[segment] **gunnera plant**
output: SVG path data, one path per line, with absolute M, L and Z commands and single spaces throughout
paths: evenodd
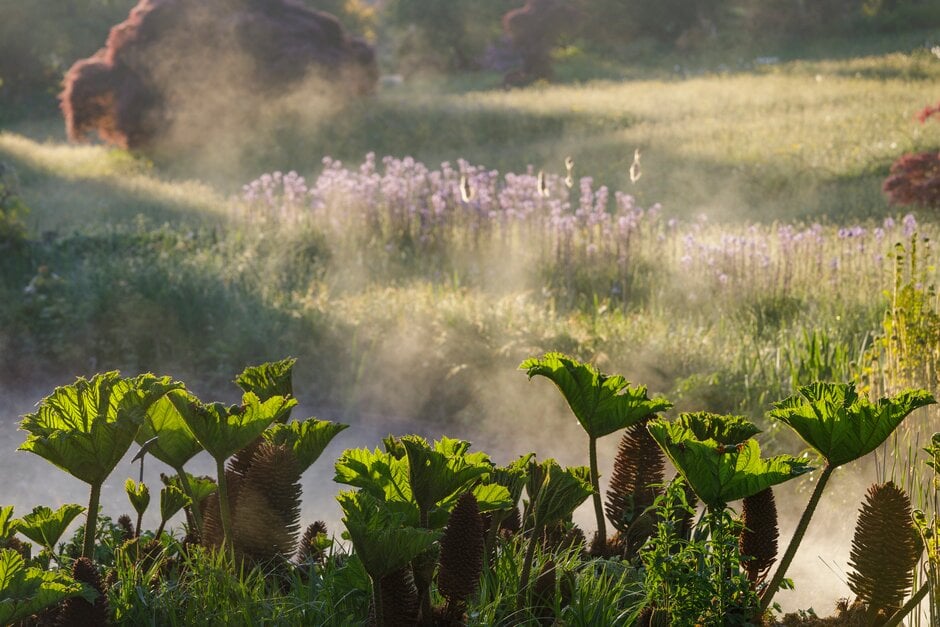
M 321 540 L 328 537 L 328 530 L 325 522 L 321 521 L 316 521 L 308 526 L 301 538 L 298 549 L 297 560 L 301 565 L 310 561 L 320 564 L 324 562 L 326 555 L 323 544 Z
M 63 603 L 58 622 L 59 625 L 68 626 L 88 625 L 86 626 L 104 626 L 110 624 L 110 613 L 108 599 L 98 571 L 90 559 L 82 557 L 75 560 L 72 567 L 72 576 L 74 580 L 88 585 L 98 593 L 94 601 L 90 602 L 81 596 L 68 598 Z
M 295 551 L 299 529 L 301 498 L 300 467 L 293 453 L 286 445 L 263 442 L 255 451 L 251 465 L 240 480 L 233 514 L 234 545 L 239 553 L 257 562 L 268 561 L 279 556 L 292 555 Z
M 664 480 L 665 460 L 661 450 L 646 428 L 647 419 L 627 429 L 621 439 L 615 460 L 607 494 L 606 509 L 607 516 L 618 533 L 617 540 L 618 551 L 630 558 L 654 530 L 648 510 L 654 503 Z
M 850 564 L 853 569 L 848 576 L 849 587 L 868 607 L 870 617 L 888 616 L 900 608 L 906 595 L 913 585 L 914 569 L 920 557 L 923 546 L 919 535 L 912 522 L 912 509 L 909 496 L 891 481 L 871 486 L 861 507 L 850 554 Z
M 458 500 L 450 515 L 448 523 L 440 542 L 439 570 L 437 580 L 438 590 L 448 603 L 444 613 L 447 617 L 458 620 L 462 617 L 468 600 L 478 589 L 482 572 L 484 545 L 484 534 L 483 523 L 476 500 L 471 492 L 465 492 Z
M 777 511 L 772 488 L 768 488 L 744 499 L 741 516 L 743 528 L 739 537 L 739 548 L 742 558 L 743 566 L 749 580 L 755 588 L 763 581 L 777 557 L 778 545 L 778 530 Z

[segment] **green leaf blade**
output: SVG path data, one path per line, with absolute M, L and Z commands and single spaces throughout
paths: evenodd
M 661 397 L 649 399 L 646 386 L 632 386 L 620 375 L 609 376 L 601 373 L 592 365 L 580 362 L 560 353 L 547 353 L 540 358 L 534 358 L 524 361 L 519 368 L 526 371 L 527 377 L 542 376 L 552 381 L 562 394 L 578 421 L 591 438 L 599 438 L 636 424 L 648 416 L 671 408 L 673 404 Z
M 935 403 L 934 398 L 924 390 L 909 390 L 889 398 L 882 398 L 876 404 L 857 394 L 854 384 L 824 383 L 815 383 L 803 387 L 795 394 L 775 404 L 768 415 L 792 428 L 805 442 L 821 454 L 832 467 L 838 467 L 868 454 L 882 444 L 910 413 L 919 408 Z

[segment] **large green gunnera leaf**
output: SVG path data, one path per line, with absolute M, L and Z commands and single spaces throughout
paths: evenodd
M 933 434 L 930 445 L 923 449 L 930 457 L 925 463 L 937 472 L 940 473 L 940 432 Z M 2 515 L 0 515 L 0 521 L 2 521 Z M 2 529 L 2 525 L 0 525 L 0 529 Z
M 19 553 L 11 549 L 0 549 L 0 625 L 11 625 L 32 615 L 69 597 L 82 596 L 91 603 L 98 594 L 93 590 L 84 587 L 69 576 L 61 572 L 44 571 L 37 568 L 27 568 L 25 562 Z
M 0 508 L 0 543 L 6 543 L 15 533 L 20 522 L 13 518 L 14 506 L 4 506 Z
M 20 519 L 17 531 L 38 544 L 52 551 L 72 521 L 86 509 L 82 506 L 75 504 L 67 504 L 54 511 L 50 508 L 45 506 L 36 506 L 31 513 Z
M 647 416 L 669 409 L 673 405 L 664 398 L 649 399 L 646 386 L 631 387 L 623 377 L 618 375 L 610 376 L 600 373 L 592 364 L 585 364 L 559 353 L 547 353 L 541 358 L 533 358 L 525 361 L 519 366 L 531 378 L 539 374 L 549 379 L 558 387 L 575 416 L 590 437 L 599 438 L 637 423 Z
M 52 394 L 41 401 L 36 412 L 23 416 L 20 428 L 30 434 L 19 448 L 39 455 L 77 478 L 90 484 L 101 484 L 131 446 L 150 406 L 160 397 L 170 390 L 182 387 L 181 383 L 148 375 L 132 378 L 121 378 L 117 371 L 96 375 L 90 380 L 80 378 L 73 384 L 57 388 Z
M 200 476 L 196 476 L 186 473 L 186 479 L 188 483 L 193 501 L 199 506 L 209 496 L 217 492 L 218 486 L 214 480 L 208 477 Z M 182 478 L 178 475 L 169 475 L 161 474 L 161 479 L 165 486 L 173 486 L 183 491 Z
M 414 502 L 408 475 L 408 458 L 398 458 L 391 454 L 377 449 L 373 451 L 363 448 L 345 450 L 335 463 L 335 482 L 363 489 L 379 500 L 388 501 Z
M 249 367 L 236 377 L 235 382 L 244 392 L 251 392 L 257 395 L 261 401 L 265 401 L 274 396 L 293 397 L 292 378 L 292 369 L 296 362 L 296 358 L 289 358 L 275 362 L 271 362 Z
M 533 511 L 536 528 L 569 518 L 575 509 L 594 493 L 590 478 L 590 470 L 586 467 L 575 467 L 563 468 L 552 459 L 547 459 L 539 464 L 541 481 L 534 495 Z
M 432 546 L 441 535 L 437 532 L 418 528 L 402 526 L 402 516 L 387 509 L 382 502 L 364 491 L 354 492 L 345 491 L 338 494 L 337 498 L 344 513 L 343 520 L 357 554 L 372 579 L 378 579 L 405 566 L 412 560 Z
M 136 437 L 136 442 L 141 445 L 155 437 L 158 439 L 148 450 L 150 454 L 175 469 L 181 468 L 203 448 L 186 423 L 176 405 L 171 399 L 174 395 L 193 402 L 197 400 L 184 390 L 174 390 L 159 399 L 151 405 Z
M 750 439 L 734 444 L 722 444 L 712 438 L 699 440 L 688 426 L 688 421 L 668 422 L 657 418 L 648 424 L 648 430 L 702 501 L 711 507 L 722 507 L 729 502 L 751 496 L 769 487 L 789 480 L 812 470 L 806 462 L 787 455 L 765 458 L 760 457 L 760 449 L 756 440 Z
M 469 443 L 462 441 L 445 438 L 432 449 L 426 441 L 418 436 L 405 436 L 400 440 L 406 450 L 409 469 L 409 479 L 413 497 L 419 508 L 428 511 L 436 504 L 459 492 L 465 491 L 472 483 L 488 474 L 492 467 L 487 456 L 483 454 L 468 454 Z
M 242 405 L 229 407 L 219 403 L 204 405 L 193 398 L 175 394 L 169 397 L 198 441 L 216 461 L 226 459 L 259 437 L 271 424 L 282 420 L 297 403 L 295 399 L 281 396 L 273 396 L 262 403 L 253 392 L 248 392 L 243 395 Z
M 756 425 L 743 416 L 722 415 L 706 412 L 682 413 L 672 424 L 676 425 L 687 431 L 689 436 L 698 440 L 712 439 L 721 444 L 728 445 L 741 443 L 760 432 Z
M 275 424 L 264 432 L 265 439 L 274 444 L 284 444 L 292 449 L 299 463 L 301 472 L 305 471 L 317 460 L 334 437 L 349 426 L 348 425 L 310 418 L 309 420 Z
M 854 384 L 824 383 L 815 383 L 801 388 L 799 392 L 782 401 L 776 403 L 768 415 L 786 424 L 797 432 L 803 440 L 821 454 L 832 467 L 840 466 L 866 455 L 882 444 L 904 419 L 915 409 L 935 403 L 934 398 L 925 390 L 908 390 L 890 398 L 882 398 L 876 404 L 857 394 Z

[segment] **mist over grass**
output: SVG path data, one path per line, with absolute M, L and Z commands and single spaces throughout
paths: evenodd
M 530 383 L 515 369 L 523 359 L 551 349 L 569 352 L 669 396 L 679 409 L 744 413 L 768 428 L 762 412 L 808 377 L 851 378 L 866 364 L 895 280 L 892 245 L 911 240 L 900 210 L 887 207 L 879 188 L 890 164 L 900 153 L 937 147 L 938 129 L 914 123 L 914 113 L 935 98 L 940 61 L 922 49 L 909 54 L 785 63 L 742 72 L 504 90 L 444 81 L 391 88 L 293 133 L 288 127 L 261 137 L 245 131 L 238 150 L 206 144 L 208 159 L 152 161 L 100 146 L 65 146 L 57 122 L 24 122 L 0 131 L 0 160 L 15 168 L 32 238 L 19 255 L 5 257 L 0 292 L 4 449 L 11 452 L 23 437 L 10 424 L 42 396 L 78 375 L 119 367 L 128 374 L 150 370 L 184 379 L 206 400 L 235 401 L 231 378 L 246 365 L 291 355 L 299 358 L 294 376 L 301 413 L 352 424 L 305 479 L 304 519 L 338 520 L 329 462 L 341 448 L 376 445 L 387 432 L 466 438 L 501 462 L 530 449 L 570 464 L 582 463 L 583 436 L 564 404 L 544 382 Z M 560 266 L 549 235 L 505 228 L 474 242 L 467 228 L 444 229 L 439 250 L 405 246 L 399 232 L 351 225 L 342 233 L 305 199 L 293 206 L 289 225 L 251 215 L 240 188 L 263 172 L 295 170 L 314 183 L 328 155 L 356 171 L 367 153 L 414 157 L 433 169 L 461 158 L 505 174 L 564 176 L 564 157 L 574 158 L 574 175 L 631 194 L 640 208 L 662 204 L 659 218 L 639 226 L 625 275 L 639 287 L 628 296 L 612 290 L 622 271 L 614 258 L 590 253 L 587 239 L 575 243 L 577 254 Z M 792 574 L 799 587 L 784 607 L 815 607 L 822 615 L 846 588 L 812 554 L 843 566 L 858 499 L 876 471 L 868 467 L 841 471 Z M 42 465 L 14 454 L 12 468 L 22 479 L 9 498 L 18 508 L 69 501 L 67 481 L 33 487 Z M 822 238 L 811 248 L 788 252 L 780 233 L 786 227 Z M 762 437 L 766 448 L 797 453 L 802 444 L 770 427 Z M 118 472 L 104 511 L 115 516 L 127 510 Z M 807 370 L 815 333 L 833 347 L 816 370 Z M 937 240 L 934 216 L 915 211 L 916 233 Z M 784 519 L 808 498 L 805 484 L 783 502 Z M 616 441 L 601 441 L 602 475 L 608 475 Z M 924 435 L 940 428 L 932 413 L 915 428 Z M 642 177 L 632 183 L 628 171 L 639 148 Z M 936 268 L 928 256 L 926 280 L 936 281 Z M 590 529 L 589 513 L 577 516 Z

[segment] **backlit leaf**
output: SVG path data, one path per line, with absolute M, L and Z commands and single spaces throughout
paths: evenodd
M 568 519 L 576 508 L 594 493 L 590 479 L 590 470 L 586 467 L 576 467 L 562 468 L 551 458 L 540 463 L 542 480 L 534 500 L 533 509 L 536 526 L 542 526 Z
M 136 378 L 121 378 L 117 371 L 96 375 L 90 380 L 80 378 L 73 384 L 57 388 L 52 394 L 41 401 L 36 412 L 24 416 L 19 427 L 30 434 L 19 449 L 35 453 L 79 479 L 90 484 L 103 482 L 130 447 L 150 406 L 168 391 L 183 386 L 167 377 L 161 378 L 146 374 Z
M 559 389 L 579 422 L 591 438 L 599 438 L 637 423 L 647 416 L 669 409 L 673 404 L 661 397 L 649 399 L 646 386 L 632 387 L 622 376 L 616 375 L 611 376 L 600 373 L 593 365 L 580 362 L 560 353 L 546 353 L 543 357 L 526 360 L 519 366 L 531 378 L 540 375 L 550 379 Z
M 243 395 L 242 405 L 229 407 L 219 403 L 204 405 L 191 397 L 171 395 L 171 400 L 198 441 L 217 461 L 226 459 L 256 439 L 273 423 L 285 419 L 292 407 L 296 405 L 296 399 L 279 396 L 273 396 L 262 403 L 253 392 L 248 392 Z
M 876 404 L 857 394 L 854 384 L 824 383 L 816 383 L 800 388 L 798 393 L 776 403 L 768 415 L 786 424 L 796 431 L 804 441 L 820 453 L 833 468 L 864 456 L 882 444 L 904 419 L 915 409 L 935 403 L 934 398 L 925 390 L 908 390 L 890 398 L 882 398 Z
M 292 378 L 292 369 L 296 362 L 296 358 L 287 358 L 282 360 L 249 367 L 236 377 L 235 382 L 244 392 L 252 392 L 263 402 L 274 396 L 293 397 Z
M 302 473 L 317 460 L 334 437 L 349 426 L 348 425 L 310 418 L 304 421 L 295 421 L 284 424 L 280 423 L 274 425 L 264 432 L 264 438 L 275 444 L 284 444 L 290 447 L 296 456 Z
M 648 424 L 647 429 L 702 501 L 711 507 L 722 507 L 729 502 L 751 496 L 771 486 L 784 482 L 812 470 L 806 462 L 787 455 L 765 458 L 760 457 L 760 449 L 756 440 L 748 439 L 741 443 L 725 445 L 712 438 L 698 440 L 690 429 L 680 421 L 673 422 L 657 419 Z
M 411 527 L 402 527 L 402 517 L 384 507 L 380 500 L 365 492 L 346 492 L 339 493 L 337 498 L 344 513 L 343 520 L 357 555 L 372 578 L 377 579 L 406 566 L 409 562 L 432 546 L 440 538 L 440 533 L 434 531 Z
M 434 450 L 419 436 L 406 436 L 401 439 L 406 450 L 409 467 L 409 478 L 413 498 L 420 508 L 427 510 L 456 493 L 465 491 L 471 484 L 488 473 L 491 468 L 485 455 L 466 455 L 469 443 L 446 438 L 435 444 Z
M 191 499 L 179 488 L 172 485 L 168 485 L 161 490 L 160 499 L 161 520 L 165 522 L 171 518 L 182 509 L 192 503 Z
M 0 508 L 0 543 L 4 543 L 15 534 L 19 523 L 13 516 L 14 506 L 5 506 Z
M 137 435 L 136 442 L 141 445 L 155 437 L 159 439 L 147 450 L 151 455 L 175 469 L 181 468 L 194 456 L 203 449 L 186 423 L 171 397 L 176 396 L 193 401 L 197 400 L 184 390 L 174 390 L 157 400 L 149 409 Z
M 139 515 L 143 515 L 149 505 L 150 499 L 149 489 L 146 484 L 136 482 L 132 479 L 128 478 L 125 482 L 125 490 L 132 506 Z
M 82 596 L 91 603 L 98 594 L 93 590 L 77 582 L 68 575 L 60 571 L 46 571 L 36 568 L 27 568 L 24 560 L 17 551 L 10 549 L 0 549 L 0 625 L 11 625 L 58 603 L 64 599 L 76 596 Z
M 50 507 L 40 506 L 33 509 L 31 513 L 19 520 L 17 531 L 38 544 L 49 549 L 53 550 L 72 521 L 86 509 L 80 505 L 74 504 L 67 504 L 54 511 Z

